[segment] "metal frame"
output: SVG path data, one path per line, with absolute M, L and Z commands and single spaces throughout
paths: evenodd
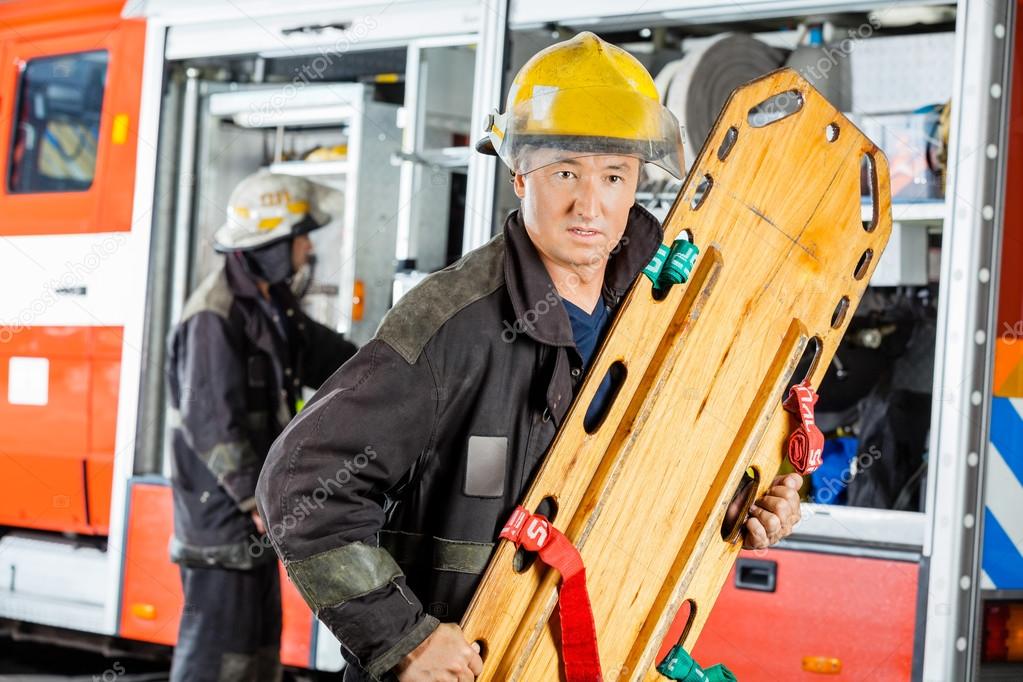
M 872 0 L 748 0 L 727 3 L 711 0 L 651 0 L 623 3 L 612 0 L 594 0 L 590 2 L 574 2 L 552 3 L 546 0 L 513 0 L 509 15 L 509 26 L 514 30 L 542 28 L 552 23 L 580 30 L 586 28 L 597 30 L 606 22 L 622 28 L 652 27 L 658 25 L 709 22 L 740 22 L 782 16 L 823 14 L 887 8 L 900 5 L 911 6 L 949 4 L 948 0 L 889 0 L 883 2 Z
M 355 163 L 347 178 L 345 190 L 345 232 L 342 269 L 354 262 L 351 275 L 340 282 L 339 300 L 346 307 L 351 302 L 355 280 L 364 281 L 366 289 L 365 316 L 364 321 L 349 321 L 347 337 L 359 346 L 367 342 L 373 337 L 380 321 L 389 308 L 391 287 L 395 272 L 394 260 L 398 205 L 394 192 L 399 180 L 399 169 L 390 163 L 390 157 L 400 149 L 399 134 L 396 125 L 397 106 L 366 100 L 363 115 L 353 117 L 349 136 L 349 156 Z M 342 311 L 342 318 L 350 319 L 351 307 Z
M 958 6 L 956 35 L 957 67 L 953 93 L 955 108 L 949 155 L 951 172 L 943 240 L 937 337 L 946 339 L 937 349 L 931 441 L 932 465 L 927 498 L 930 526 L 925 537 L 924 560 L 928 578 L 922 679 L 927 680 L 971 680 L 976 673 L 980 644 L 975 635 L 979 617 L 980 559 L 983 518 L 984 469 L 988 438 L 991 360 L 995 333 L 999 251 L 1001 231 L 1008 99 L 1014 3 L 961 0 Z
M 419 100 L 423 50 L 441 47 L 458 47 L 478 44 L 479 36 L 474 33 L 418 40 L 409 42 L 405 75 L 405 98 L 401 113 L 402 121 L 402 156 L 406 159 L 401 162 L 399 188 L 399 208 L 396 245 L 396 256 L 399 262 L 419 256 L 418 235 L 413 226 L 413 216 L 415 209 L 416 179 L 424 180 L 425 169 L 412 160 L 425 151 L 423 133 L 425 114 Z
M 167 41 L 167 60 L 255 53 L 266 57 L 351 51 L 401 46 L 430 35 L 443 35 L 475 32 L 482 10 L 477 0 L 400 0 L 396 2 L 374 0 L 330 2 L 306 0 L 289 4 L 285 11 L 281 4 L 267 1 L 239 3 L 231 0 L 191 0 L 180 2 L 150 0 L 152 11 L 172 25 Z M 318 30 L 294 31 L 301 26 L 316 26 Z M 343 29 L 332 28 L 334 24 L 348 27 Z
M 181 129 L 178 141 L 177 178 L 175 197 L 177 208 L 174 218 L 172 277 L 172 286 L 170 294 L 170 320 L 175 321 L 179 319 L 188 294 L 189 255 L 192 247 L 193 201 L 193 190 L 196 179 L 195 169 L 200 93 L 200 71 L 190 67 L 186 71 L 181 116 Z
M 802 518 L 791 538 L 798 541 L 822 541 L 849 548 L 847 554 L 860 554 L 865 547 L 898 547 L 919 552 L 922 548 L 927 525 L 925 513 L 804 503 L 802 507 Z
M 136 172 L 132 218 L 131 260 L 134 265 L 133 284 L 124 291 L 125 320 L 122 350 L 107 553 L 104 631 L 109 634 L 117 633 L 119 619 L 118 604 L 121 591 L 121 565 L 123 561 L 123 542 L 129 478 L 133 475 L 138 429 L 142 426 L 139 422 L 139 407 L 146 320 L 146 298 L 153 208 L 164 70 L 164 26 L 147 22 L 140 99 Z
M 402 140 L 401 153 L 406 154 L 415 154 L 421 144 L 419 137 L 421 115 L 414 94 L 419 92 L 422 60 L 422 48 L 417 41 L 409 45 L 406 59 L 404 104 L 399 113 L 400 121 L 399 126 L 402 130 Z M 413 251 L 412 204 L 414 192 L 415 165 L 410 161 L 403 161 L 400 166 L 399 189 L 399 208 L 396 238 L 396 257 L 399 262 L 409 259 Z
M 509 6 L 509 0 L 487 0 L 484 4 L 485 10 L 480 20 L 478 50 L 474 80 L 474 92 L 471 122 L 479 126 L 474 132 L 479 135 L 483 134 L 484 117 L 502 105 L 504 90 L 503 78 L 506 55 L 506 41 Z M 474 153 L 469 160 L 466 196 L 466 214 L 463 241 L 463 254 L 478 247 L 490 239 L 494 230 L 494 206 L 497 164 L 495 157 Z

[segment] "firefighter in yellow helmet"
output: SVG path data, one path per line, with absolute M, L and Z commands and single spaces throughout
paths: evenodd
M 516 75 L 505 112 L 493 115 L 480 151 L 498 154 L 512 170 L 520 204 L 494 238 L 447 269 L 434 273 L 405 295 L 382 322 L 376 336 L 331 378 L 272 446 L 256 490 L 270 537 L 301 594 L 342 644 L 346 682 L 383 679 L 457 681 L 472 680 L 486 664 L 457 626 L 477 587 L 501 527 L 525 493 L 585 379 L 595 352 L 629 288 L 657 251 L 663 237 L 659 221 L 634 203 L 641 163 L 655 163 L 681 176 L 682 136 L 674 117 L 659 104 L 652 79 L 635 57 L 589 33 L 583 33 L 534 55 Z M 798 516 L 797 481 L 778 481 L 747 528 L 747 546 L 764 547 L 787 535 Z M 297 524 L 290 523 L 295 502 L 327 491 L 321 507 Z M 583 415 L 593 425 L 611 391 L 608 378 Z

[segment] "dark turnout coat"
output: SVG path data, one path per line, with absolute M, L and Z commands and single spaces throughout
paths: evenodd
M 341 642 L 345 658 L 379 679 L 433 631 L 439 621 L 457 621 L 462 616 L 479 581 L 500 528 L 524 494 L 583 380 L 582 359 L 576 351 L 570 321 L 517 212 L 511 213 L 501 233 L 453 265 L 428 277 L 399 301 L 384 319 L 375 337 L 326 382 L 271 448 L 256 491 L 273 543 L 301 594 Z M 614 309 L 657 250 L 663 235 L 658 221 L 640 207 L 632 207 L 623 241 L 609 259 L 603 290 L 604 301 Z
M 188 299 L 180 322 L 170 335 L 167 368 L 172 428 L 172 484 L 174 503 L 174 534 L 171 545 L 171 559 L 184 565 L 247 569 L 274 556 L 252 540 L 256 530 L 249 513 L 254 509 L 256 481 L 271 443 L 293 416 L 302 385 L 316 388 L 356 351 L 356 347 L 335 332 L 307 317 L 284 285 L 274 287 L 275 307 L 263 301 L 255 282 L 235 257 L 228 255 L 223 268 L 211 274 Z M 286 338 L 275 328 L 280 322 L 287 332 Z

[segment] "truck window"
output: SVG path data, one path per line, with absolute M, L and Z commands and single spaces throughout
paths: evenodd
M 91 185 L 94 177 L 102 107 L 109 56 L 105 50 L 30 59 L 23 67 L 18 88 L 7 185 L 9 193 L 28 193 L 86 191 Z

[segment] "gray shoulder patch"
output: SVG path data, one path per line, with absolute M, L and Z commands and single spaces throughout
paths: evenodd
M 491 294 L 504 284 L 504 236 L 501 232 L 484 245 L 472 251 L 448 267 L 430 275 L 411 290 L 386 314 L 377 331 L 376 337 L 389 345 L 410 364 L 414 364 L 425 346 L 443 324 L 465 307 Z
M 210 274 L 197 288 L 188 299 L 183 310 L 181 321 L 183 322 L 198 313 L 204 311 L 211 311 L 223 318 L 227 319 L 231 305 L 234 299 L 234 295 L 227 282 L 225 269 L 221 269 Z

